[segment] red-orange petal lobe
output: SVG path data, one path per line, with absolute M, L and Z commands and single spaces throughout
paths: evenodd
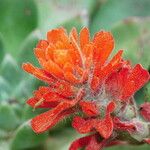
M 128 68 L 122 68 L 119 72 L 117 71 L 113 73 L 107 78 L 105 86 L 106 86 L 106 92 L 110 95 L 115 99 L 118 99 L 120 97 L 120 93 L 122 92 L 123 86 L 124 86 L 128 76 L 130 72 L 130 69 Z M 119 90 L 120 92 L 118 92 Z
M 44 98 L 45 102 L 60 102 L 68 100 L 66 99 L 57 93 L 53 92 L 47 92 L 47 93 L 43 95 L 43 100 Z
M 44 69 L 52 75 L 61 79 L 63 79 L 63 70 L 55 63 L 51 60 L 50 59 L 47 61 L 46 61 L 42 59 L 40 61 Z
M 65 111 L 69 110 L 70 109 L 76 105 L 77 102 L 81 100 L 84 94 L 84 90 L 82 89 L 80 89 L 77 94 L 76 98 L 74 100 L 62 102 L 57 105 L 56 107 L 51 110 L 48 111 L 44 113 L 39 115 L 32 119 L 31 124 L 33 129 L 36 133 L 40 133 L 45 131 L 49 128 L 51 128 L 54 124 L 55 121 L 53 120 L 57 120 L 58 116 Z
M 105 145 L 106 145 L 107 141 L 108 140 L 104 139 L 101 141 L 99 140 L 99 136 L 95 135 L 96 136 L 93 136 L 88 144 L 85 149 L 86 150 L 102 150 Z
M 86 58 L 91 57 L 93 56 L 94 46 L 94 44 L 92 43 L 88 43 L 90 44 L 86 44 L 82 50 L 84 55 Z
M 56 29 L 50 30 L 47 34 L 47 38 L 50 44 L 51 43 L 56 44 L 56 42 L 61 41 L 65 42 L 63 43 L 68 42 L 68 38 L 66 32 L 67 31 L 63 28 L 58 28 Z
M 102 68 L 97 68 L 97 66 L 94 70 L 94 75 L 96 76 L 93 76 L 93 78 L 91 82 L 91 87 L 93 90 L 97 90 L 97 89 L 108 76 L 115 71 L 121 67 L 122 63 L 120 62 L 121 60 L 121 58 L 123 51 L 122 50 L 118 51 L 118 52 L 107 65 Z M 95 80 L 97 81 L 94 81 Z
M 72 38 L 73 37 L 77 44 L 78 42 L 78 33 L 76 28 L 74 26 L 71 31 L 69 36 L 71 40 Z
M 50 43 L 49 45 L 45 50 L 45 54 L 46 60 L 50 60 L 49 59 L 53 60 L 53 53 L 56 48 L 54 44 Z
M 53 59 L 55 63 L 61 67 L 63 67 L 64 66 L 66 62 L 71 62 L 68 52 L 68 50 L 62 49 L 56 49 L 53 53 Z
M 65 110 L 69 109 L 71 106 L 71 104 L 64 102 L 63 102 L 59 104 L 54 108 L 53 109 L 39 115 L 32 119 L 31 124 L 33 129 L 36 133 L 40 133 L 46 131 L 47 129 L 52 127 L 54 122 L 53 122 L 57 117 L 59 114 Z
M 33 108 L 53 108 L 55 107 L 60 103 L 56 102 L 51 102 L 51 103 L 43 101 L 43 99 L 40 103 L 39 101 L 41 101 L 36 99 L 36 98 L 32 98 L 28 99 L 26 103 L 32 107 Z
M 102 120 L 98 121 L 97 122 L 95 127 L 96 129 L 103 138 L 108 139 L 111 135 L 113 131 L 113 122 L 110 116 L 108 117 L 101 121 Z
M 50 92 L 50 87 L 40 86 L 38 90 L 34 91 L 34 95 L 36 98 L 40 98 L 46 93 Z
M 94 37 L 93 42 L 96 47 L 94 50 L 94 60 L 96 64 L 100 64 L 100 66 L 103 65 L 108 58 L 114 47 L 114 40 L 112 34 L 109 32 L 101 31 L 97 33 L 96 33 Z
M 73 73 L 74 72 L 74 68 L 75 66 L 68 62 L 67 61 L 63 67 L 64 72 L 69 72 Z
M 63 42 L 61 41 L 57 41 L 55 45 L 56 49 L 69 49 L 65 47 Z
M 51 128 L 55 125 L 60 121 L 71 114 L 74 113 L 74 110 L 71 109 L 65 110 L 57 114 L 53 113 L 54 110 L 56 110 L 55 107 L 52 111 L 50 110 L 44 113 L 39 115 L 32 119 L 31 124 L 32 128 L 35 133 L 41 133 L 49 129 L 50 128 Z M 56 107 L 57 108 L 59 105 Z
M 43 97 L 50 92 L 50 88 L 48 87 L 40 86 L 38 90 L 34 91 L 34 97 L 30 98 L 27 102 L 27 104 L 34 108 L 52 108 L 56 106 L 58 106 L 56 105 L 60 102 L 58 101 L 50 101 L 46 102 L 45 98 Z
M 88 70 L 84 70 L 82 75 L 80 79 L 80 83 L 83 84 L 81 83 L 86 83 L 87 79 L 88 81 L 88 77 L 89 73 L 88 75 L 89 71 Z
M 107 113 L 111 113 L 115 110 L 116 106 L 115 102 L 111 101 L 108 105 L 107 108 L 106 112 L 107 110 Z
M 123 130 L 126 131 L 131 132 L 135 131 L 136 127 L 137 126 L 130 122 L 125 121 L 127 122 L 124 121 L 123 123 L 118 117 L 114 117 L 113 120 L 114 124 L 114 128 L 118 130 L 119 128 L 119 130 Z
M 77 31 L 75 29 L 74 27 L 70 33 L 70 40 L 74 51 L 75 55 L 77 58 L 76 62 L 77 61 L 79 61 L 75 63 L 81 66 L 84 64 L 83 59 L 83 54 L 78 42 L 78 38 Z
M 121 99 L 124 100 L 128 99 L 131 96 L 138 90 L 147 82 L 149 81 L 150 77 L 149 72 L 147 70 L 143 69 L 141 65 L 139 64 L 137 64 L 133 69 L 126 82 L 125 81 L 125 85 L 124 85 L 122 94 Z
M 145 138 L 144 141 L 145 143 L 150 144 L 150 138 Z
M 90 81 L 90 86 L 93 91 L 96 91 L 97 88 L 100 84 L 100 79 L 98 77 L 94 76 L 93 75 L 91 82 Z
M 76 140 L 72 143 L 69 149 L 70 150 L 79 150 L 79 149 L 84 147 L 88 145 L 88 143 L 92 140 L 90 139 L 94 136 L 93 135 L 89 135 L 84 137 L 83 137 Z
M 121 65 L 120 63 L 122 54 L 124 52 L 121 50 L 120 49 L 117 53 L 108 64 L 101 69 L 100 67 L 99 69 L 97 68 L 94 73 L 94 74 L 99 77 L 102 77 L 103 79 L 103 76 L 106 76 L 110 74 L 114 71 L 118 69 Z
M 85 120 L 80 117 L 76 116 L 78 117 L 74 117 L 72 124 L 72 125 L 78 132 L 83 134 L 88 133 L 91 131 L 92 131 L 93 127 L 94 129 L 95 120 L 93 119 L 89 120 Z
M 63 81 L 59 81 L 54 84 L 55 92 L 65 97 L 75 97 L 75 93 L 76 94 L 78 89 L 67 82 Z
M 44 40 L 40 40 L 36 46 L 36 48 L 38 48 L 44 50 L 48 47 L 49 44 L 48 41 Z
M 112 100 L 107 106 L 106 112 L 106 116 L 105 117 L 103 120 L 97 120 L 97 124 L 96 122 L 95 127 L 96 129 L 103 138 L 108 139 L 111 135 L 113 131 L 113 126 L 114 128 L 112 117 L 111 119 L 110 113 L 114 111 L 115 107 L 115 104 Z
M 140 106 L 140 110 L 139 108 L 140 112 L 140 113 L 144 119 L 150 122 L 150 102 L 146 102 L 144 103 L 141 105 Z
M 26 63 L 22 65 L 23 70 L 24 70 L 29 73 L 32 74 L 39 79 L 49 83 L 51 83 L 55 81 L 49 74 L 48 76 L 48 72 L 47 74 L 44 70 L 34 67 L 32 64 L 28 63 Z
M 81 106 L 82 110 L 86 115 L 91 116 L 95 116 L 100 114 L 98 109 L 95 103 L 88 101 L 82 101 L 78 104 Z
M 83 49 L 82 50 L 85 58 L 84 59 L 85 63 L 85 67 L 88 68 L 90 68 L 93 63 L 93 53 L 94 47 L 93 43 L 88 43 L 90 44 L 85 45 Z
M 81 64 L 81 58 L 79 53 L 78 50 L 77 50 L 73 48 L 72 48 L 68 50 L 68 54 L 70 58 L 71 62 L 69 63 L 73 63 L 73 64 L 81 66 L 82 62 Z
M 81 30 L 80 35 L 80 46 L 83 51 L 84 46 L 90 42 L 90 35 L 89 31 L 87 27 L 85 27 Z
M 84 72 L 84 69 L 77 65 L 75 67 L 75 71 L 76 71 L 78 75 L 82 76 Z
M 37 59 L 42 58 L 42 59 L 46 59 L 45 56 L 45 50 L 43 50 L 39 48 L 35 48 L 34 51 L 34 53 L 37 58 Z
M 64 76 L 65 80 L 70 82 L 74 84 L 79 84 L 80 82 L 80 80 L 74 75 L 70 72 L 64 72 Z

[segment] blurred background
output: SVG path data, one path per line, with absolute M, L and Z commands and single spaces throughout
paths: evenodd
M 87 26 L 89 28 L 92 36 L 97 31 L 104 29 L 113 33 L 116 42 L 115 51 L 119 49 L 124 49 L 124 58 L 131 59 L 134 65 L 136 63 L 141 63 L 145 68 L 150 70 L 150 0 L 0 0 L 0 150 L 67 150 L 72 141 L 82 135 L 80 135 L 70 127 L 71 118 L 69 118 L 59 124 L 48 132 L 38 135 L 32 131 L 29 125 L 29 120 L 43 110 L 38 109 L 34 111 L 24 103 L 31 96 L 33 91 L 39 87 L 37 86 L 45 84 L 33 78 L 33 77 L 28 74 L 24 73 L 21 68 L 21 63 L 29 61 L 36 65 L 38 65 L 33 53 L 33 49 L 36 45 L 39 39 L 44 39 L 47 31 L 50 29 L 62 26 L 70 31 L 72 27 L 76 27 L 79 31 L 83 26 Z M 148 84 L 135 94 L 136 101 L 140 104 L 144 101 L 150 101 L 150 84 Z M 121 148 L 123 150 L 149 150 L 150 146 L 145 145 L 143 146 L 120 146 L 107 149 L 108 150 L 116 150 Z

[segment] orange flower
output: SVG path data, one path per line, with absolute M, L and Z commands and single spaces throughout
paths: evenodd
M 125 129 L 121 122 L 116 112 L 125 108 L 127 103 L 131 104 L 132 95 L 144 85 L 149 79 L 149 73 L 138 64 L 133 69 L 128 61 L 124 61 L 122 58 L 122 50 L 119 50 L 117 54 L 109 61 L 109 57 L 114 47 L 114 39 L 110 32 L 101 31 L 95 34 L 93 39 L 91 39 L 87 28 L 82 29 L 79 35 L 74 27 L 68 36 L 64 28 L 57 28 L 59 29 L 50 30 L 47 34 L 47 40 L 41 40 L 38 44 L 34 51 L 37 58 L 42 68 L 38 68 L 29 63 L 23 64 L 23 69 L 27 72 L 33 75 L 39 79 L 47 83 L 48 87 L 41 87 L 34 93 L 34 97 L 30 98 L 27 103 L 34 108 L 51 108 L 48 111 L 33 118 L 31 123 L 33 130 L 37 133 L 43 132 L 55 125 L 59 121 L 73 113 L 79 112 L 83 112 L 86 118 L 75 117 L 72 125 L 77 131 L 81 133 L 98 132 L 104 139 L 108 139 L 112 135 L 114 127 L 117 125 Z M 89 143 L 84 143 L 79 146 L 73 144 L 70 149 L 75 150 L 82 145 L 90 147 Z M 103 145 L 99 144 L 94 140 L 97 134 L 94 134 L 91 138 L 87 137 L 88 141 L 90 138 L 92 142 L 97 143 L 97 149 Z M 119 123 L 114 121 L 111 113 L 114 113 Z M 104 118 L 101 114 L 105 114 Z

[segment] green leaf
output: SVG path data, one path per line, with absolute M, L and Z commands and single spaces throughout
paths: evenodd
M 46 140 L 48 141 L 45 146 L 47 150 L 68 150 L 69 148 L 69 147 L 74 140 L 79 138 L 82 136 L 78 134 L 75 130 L 71 129 L 67 128 L 69 129 L 63 129 L 56 134 L 57 133 L 51 134 L 50 132 L 50 138 Z
M 150 49 L 149 51 L 150 45 L 150 28 L 149 23 L 150 25 L 150 20 L 148 19 L 131 18 L 131 19 L 126 20 L 119 23 L 113 28 L 112 27 L 112 32 L 115 38 L 115 40 L 116 50 L 123 49 L 124 51 L 124 58 L 129 60 L 132 62 L 130 63 L 136 64 L 138 63 L 143 65 L 144 67 L 144 68 L 148 69 L 150 65 Z M 115 50 L 114 52 L 116 52 Z
M 34 49 L 36 46 L 38 42 L 41 38 L 41 34 L 39 30 L 36 30 L 32 32 L 24 41 L 21 46 L 19 55 L 18 60 L 19 64 L 21 64 L 28 61 L 29 62 L 33 63 L 34 64 L 38 64 L 38 62 L 34 55 Z
M 1 75 L 0 78 L 0 102 L 4 100 L 10 99 L 9 98 L 9 93 L 11 90 L 10 85 Z
M 6 131 L 2 129 L 0 129 L 0 140 L 5 139 L 8 135 L 8 131 Z
M 28 74 L 27 75 L 23 72 L 20 76 L 22 77 L 21 79 L 15 87 L 14 85 L 14 87 L 9 94 L 9 97 L 14 99 L 16 101 L 20 103 L 18 104 L 23 104 L 23 105 L 25 104 L 25 100 L 26 100 L 30 97 L 31 97 L 33 92 L 38 86 L 37 84 L 40 82 L 35 78 Z
M 69 33 L 73 27 L 77 27 L 75 28 L 79 31 L 78 32 L 80 31 L 82 27 L 86 26 L 88 25 L 84 22 L 83 22 L 82 18 L 78 16 L 78 17 L 73 18 L 70 20 L 69 20 L 60 26 L 66 27 L 65 28 L 65 30 L 66 28 Z
M 0 150 L 10 150 L 9 143 L 10 145 L 10 142 L 5 140 L 0 140 Z
M 2 102 L 1 104 L 0 102 L 0 121 L 1 119 L 0 124 L 0 128 L 3 129 L 10 131 L 11 130 L 15 129 L 19 123 L 18 117 L 16 115 L 13 109 L 10 104 Z
M 14 56 L 18 56 L 17 55 L 19 51 L 19 47 L 24 38 L 34 29 L 36 28 L 37 22 L 37 18 L 36 7 L 33 0 L 28 0 L 30 1 L 24 0 L 1 0 L 0 3 L 0 11 L 1 9 L 0 18 L 1 23 L 0 26 L 0 31 L 2 35 L 4 42 L 4 47 L 6 51 L 10 53 Z
M 107 0 L 100 8 L 93 19 L 93 20 L 90 27 L 92 34 L 97 31 L 101 29 L 110 30 L 112 26 L 116 24 L 117 22 L 129 17 L 136 16 L 141 16 L 141 17 L 145 16 L 149 16 L 150 14 L 150 1 L 148 0 Z
M 14 89 L 14 86 L 17 86 L 17 84 L 20 80 L 21 78 L 20 73 L 20 69 L 17 64 L 17 63 L 11 56 L 7 54 L 3 60 L 2 64 L 1 62 L 0 74 L 8 83 L 9 81 L 9 83 Z
M 24 124 L 20 126 L 16 132 L 16 133 L 13 139 L 11 146 L 11 150 L 21 150 L 34 147 L 41 145 L 47 138 L 48 135 L 46 133 L 44 134 L 40 134 L 38 135 L 34 133 L 29 125 L 29 122 L 25 122 Z
M 146 101 L 150 102 L 150 82 L 148 83 L 147 84 L 144 88 L 143 91 L 144 89 L 144 98 L 143 96 L 144 101 Z
M 45 0 L 41 1 L 42 0 L 38 0 L 36 1 L 38 12 L 38 26 L 41 31 L 45 34 L 49 29 L 54 28 L 61 25 L 70 20 L 73 18 L 78 17 L 78 16 L 82 18 L 82 20 L 88 24 L 89 16 L 89 11 L 90 11 L 92 6 L 93 6 L 94 1 L 92 0 L 78 0 L 74 1 L 66 0 L 53 0 L 49 1 Z
M 1 62 L 0 75 L 0 100 L 14 100 L 19 102 L 24 103 L 23 99 L 25 99 L 30 96 L 31 96 L 32 92 L 35 88 L 37 83 L 37 80 L 31 76 L 27 74 L 21 70 L 21 66 L 19 67 L 17 63 L 11 56 L 7 54 L 2 63 Z
M 2 61 L 5 53 L 4 51 L 4 47 L 2 37 L 1 38 L 2 35 L 0 33 L 0 65 Z
M 32 107 L 26 104 L 23 111 L 22 110 L 23 115 L 22 116 L 22 120 L 25 120 L 23 121 L 31 119 L 39 114 L 43 113 L 44 111 L 45 113 L 45 109 L 43 109 L 39 108 L 34 110 Z

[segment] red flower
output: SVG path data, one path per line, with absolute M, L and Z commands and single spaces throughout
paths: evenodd
M 144 119 L 148 121 L 150 121 L 150 102 L 146 102 L 140 106 L 140 112 Z
M 80 139 L 73 143 L 69 150 L 75 150 L 81 147 L 87 146 L 87 150 L 92 148 L 96 150 L 106 146 L 124 143 L 122 141 L 114 140 L 108 143 L 107 139 L 113 136 L 113 130 L 124 130 L 130 133 L 136 130 L 136 125 L 130 122 L 125 113 L 127 106 L 131 106 L 133 108 L 134 103 L 133 98 L 134 93 L 142 87 L 149 79 L 149 74 L 139 63 L 134 67 L 131 66 L 129 62 L 122 59 L 122 50 L 119 50 L 117 54 L 109 61 L 109 57 L 114 47 L 114 39 L 110 32 L 101 31 L 95 34 L 93 39 L 90 39 L 90 35 L 87 28 L 82 29 L 79 36 L 75 28 L 74 27 L 68 36 L 64 28 L 60 28 L 49 31 L 47 34 L 47 40 L 41 40 L 38 44 L 34 51 L 37 58 L 42 68 L 38 68 L 29 63 L 23 64 L 23 69 L 27 72 L 42 80 L 48 84 L 47 87 L 41 87 L 34 93 L 34 97 L 30 98 L 27 102 L 32 108 L 51 108 L 46 112 L 32 119 L 31 123 L 33 130 L 37 133 L 43 132 L 55 125 L 59 121 L 71 114 L 78 112 L 83 112 L 84 116 L 83 118 L 76 116 L 73 120 L 72 126 L 80 133 L 92 133 L 91 135 Z M 131 112 L 136 116 L 136 110 Z M 99 140 L 101 136 L 102 140 Z

